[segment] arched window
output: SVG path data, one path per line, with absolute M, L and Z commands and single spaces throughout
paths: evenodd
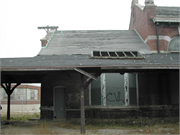
M 180 36 L 177 36 L 173 38 L 170 42 L 168 47 L 168 51 L 173 52 L 180 52 Z

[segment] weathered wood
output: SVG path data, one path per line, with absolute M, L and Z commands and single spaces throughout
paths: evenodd
M 59 26 L 47 26 L 49 25 L 42 27 L 38 27 L 38 29 L 44 29 L 48 34 L 49 32 L 49 30 L 52 29 L 56 29 L 57 31 L 58 27 Z
M 10 91 L 10 96 L 12 94 L 16 87 L 20 85 L 22 83 L 17 83 Z
M 125 95 L 125 105 L 130 105 L 129 91 L 129 75 L 130 74 L 126 73 L 124 75 L 124 81 Z
M 11 83 L 5 83 L 6 87 L 1 83 L 1 85 L 4 89 L 5 90 L 7 95 L 8 95 L 8 99 L 7 110 L 7 120 L 10 120 L 10 97 L 13 92 L 14 91 L 16 87 L 20 85 L 20 83 L 17 83 L 11 90 Z
M 96 80 L 98 79 L 94 76 L 86 72 L 81 69 L 77 68 L 74 68 L 74 70 L 86 76 L 95 80 Z
M 8 94 L 8 99 L 7 112 L 7 120 L 10 120 L 10 96 L 12 96 Z
M 106 77 L 104 72 L 101 77 L 101 104 L 102 106 L 106 106 Z
M 85 87 L 86 89 L 89 85 L 94 79 L 97 80 L 97 77 L 102 73 L 96 73 L 95 76 L 93 76 L 90 74 L 80 69 L 76 68 L 73 69 L 80 73 L 81 77 L 81 96 L 80 94 L 81 98 L 81 134 L 85 134 L 85 116 L 84 101 L 84 95 Z M 89 77 L 90 77 L 89 81 L 84 84 L 84 75 L 85 75 Z
M 88 81 L 89 82 L 86 82 L 85 86 L 84 84 L 84 89 L 86 89 L 89 85 L 89 83 L 90 85 L 93 80 L 91 77 Z M 97 73 L 94 75 L 96 78 L 100 76 L 101 74 L 101 72 L 100 72 L 98 73 Z
M 81 134 L 85 134 L 85 116 L 84 103 L 84 76 L 85 75 L 81 74 Z

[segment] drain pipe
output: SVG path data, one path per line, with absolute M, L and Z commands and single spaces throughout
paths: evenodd
M 156 23 L 156 29 L 157 41 L 157 45 L 158 53 L 160 53 L 159 40 L 159 36 L 158 27 L 159 23 Z

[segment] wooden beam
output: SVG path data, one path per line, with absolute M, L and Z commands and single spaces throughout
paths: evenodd
M 12 94 L 16 87 L 20 85 L 22 83 L 18 83 L 11 89 L 10 94 L 11 95 Z
M 81 134 L 85 134 L 85 116 L 84 103 L 84 76 L 85 75 L 81 74 Z
M 89 83 L 90 85 L 93 80 L 92 78 L 87 81 L 89 82 L 86 82 L 85 86 L 84 84 L 84 89 L 86 89 L 89 85 Z M 96 78 L 100 76 L 101 74 L 101 72 L 100 72 L 98 73 L 97 73 L 94 75 Z
M 38 27 L 38 29 L 43 29 L 48 33 L 49 33 L 49 29 L 56 29 L 57 31 L 58 27 L 59 26 L 47 26 L 49 25 L 42 27 Z M 46 31 L 46 29 L 47 29 L 47 30 Z
M 96 80 L 98 79 L 94 76 L 88 73 L 83 70 L 78 68 L 74 68 L 74 70 L 86 76 L 95 80 Z

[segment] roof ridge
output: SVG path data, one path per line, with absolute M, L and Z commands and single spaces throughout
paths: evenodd
M 61 31 L 133 31 L 131 30 L 57 30 L 58 32 Z

